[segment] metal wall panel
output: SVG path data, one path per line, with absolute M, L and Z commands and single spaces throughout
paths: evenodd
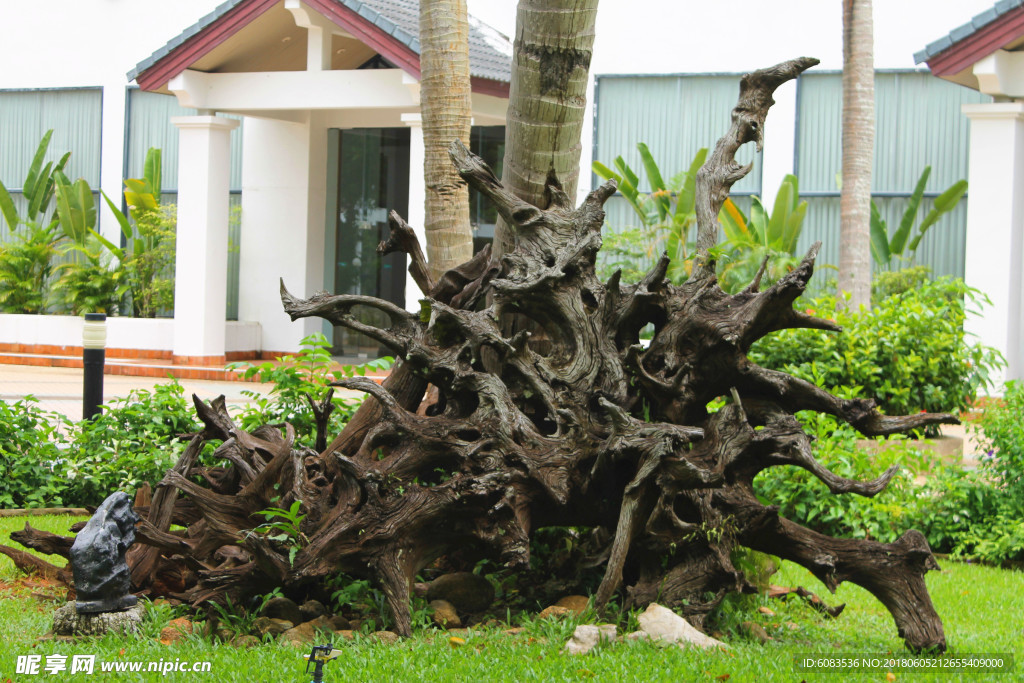
M 963 199 L 953 211 L 945 215 L 931 228 L 922 240 L 914 263 L 896 261 L 893 268 L 898 270 L 910 265 L 925 265 L 931 268 L 934 276 L 964 277 L 965 259 L 967 200 Z M 798 253 L 805 253 L 815 241 L 822 241 L 822 246 L 817 259 L 818 266 L 835 266 L 839 261 L 839 197 L 810 197 L 808 210 L 798 245 Z M 895 230 L 908 204 L 908 197 L 876 197 L 874 200 L 891 233 Z M 917 216 L 917 225 L 934 205 L 934 199 L 926 197 L 921 203 Z M 814 277 L 819 280 L 835 277 L 835 270 L 828 270 Z
M 162 152 L 162 185 L 165 190 L 173 191 L 177 188 L 178 168 L 178 130 L 170 121 L 171 117 L 195 115 L 197 110 L 180 107 L 175 97 L 131 88 L 129 92 L 128 140 L 126 177 L 137 178 L 143 175 L 145 156 L 150 147 L 160 148 Z M 230 189 L 240 191 L 242 184 L 241 179 L 242 125 L 231 132 L 231 166 Z M 243 119 L 239 115 L 217 114 L 226 118 Z
M 596 76 L 594 158 L 613 169 L 613 160 L 620 155 L 641 178 L 641 191 L 651 190 L 636 146 L 641 141 L 648 145 L 666 181 L 671 177 L 687 169 L 696 153 L 703 147 L 712 148 L 717 140 L 727 131 L 730 124 L 730 113 L 736 102 L 739 90 L 740 74 L 727 75 Z M 741 164 L 754 161 L 755 165 L 750 174 L 734 186 L 733 193 L 761 193 L 760 160 L 756 158 L 754 146 L 748 143 L 738 152 L 737 159 Z M 592 175 L 592 182 L 599 180 Z
M 180 107 L 173 96 L 147 92 L 134 88 L 129 90 L 129 105 L 127 141 L 127 177 L 134 178 L 143 176 L 145 157 L 149 147 L 161 148 L 163 202 L 177 202 L 178 163 L 178 130 L 170 121 L 171 117 L 195 115 L 197 110 Z M 233 219 L 229 226 L 229 236 L 226 316 L 228 320 L 237 320 L 238 313 L 240 221 Z M 242 125 L 231 132 L 230 204 L 233 217 L 237 217 L 241 206 Z M 237 115 L 217 114 L 228 118 L 243 119 Z
M 72 153 L 64 172 L 72 181 L 82 176 L 93 188 L 99 185 L 100 171 L 102 92 L 99 88 L 80 89 L 0 91 L 0 179 L 11 193 L 17 207 L 22 211 L 25 207 L 20 196 L 21 187 L 39 143 L 46 131 L 53 128 L 53 133 L 44 162 L 55 162 L 68 151 Z M 0 215 L 0 243 L 9 237 L 9 229 Z
M 876 132 L 872 184 L 873 192 L 892 196 L 873 197 L 892 233 L 898 224 L 910 195 L 926 165 L 933 167 L 925 192 L 933 196 L 968 175 L 969 121 L 960 113 L 961 104 L 991 101 L 989 97 L 936 78 L 925 72 L 876 72 Z M 805 73 L 799 81 L 796 169 L 802 193 L 824 193 L 829 196 L 808 197 L 809 207 L 800 245 L 805 250 L 816 238 L 824 241 L 818 263 L 837 264 L 839 256 L 839 207 L 837 175 L 841 172 L 841 123 L 842 101 L 841 73 Z M 947 275 L 963 277 L 966 228 L 966 197 L 956 209 L 931 230 L 918 253 L 917 263 L 931 267 L 936 276 Z M 933 199 L 927 196 L 918 213 L 919 222 L 933 205 Z

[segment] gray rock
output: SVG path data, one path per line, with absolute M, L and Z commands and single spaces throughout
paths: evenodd
M 481 576 L 466 572 L 459 572 L 441 576 L 430 583 L 428 587 L 427 596 L 428 603 L 437 600 L 447 601 L 461 613 L 472 613 L 486 610 L 494 600 L 495 592 L 493 587 L 487 579 Z
M 324 615 L 326 610 L 323 604 L 316 600 L 308 600 L 298 607 L 303 622 L 312 620 Z
M 111 612 L 82 613 L 77 610 L 74 602 L 68 602 L 54 612 L 53 623 L 53 632 L 55 636 L 99 636 L 109 633 L 127 633 L 138 632 L 145 612 L 145 605 L 139 604 L 121 611 Z
M 106 498 L 76 537 L 70 551 L 70 557 L 77 599 L 75 605 L 79 613 L 99 613 L 123 611 L 137 605 L 137 598 L 131 593 L 130 572 L 125 560 L 125 553 L 135 540 L 135 525 L 141 520 L 134 511 L 131 498 L 125 492 L 116 492 Z
M 272 619 L 281 619 L 289 621 L 296 625 L 301 624 L 303 620 L 299 606 L 293 601 L 286 597 L 276 597 L 268 601 L 262 610 L 261 614 Z
M 723 643 L 708 636 L 696 629 L 683 618 L 676 614 L 672 610 L 652 602 L 645 612 L 638 616 L 638 621 L 642 632 L 647 633 L 650 638 L 677 644 L 681 647 L 691 645 L 699 647 L 728 647 Z
M 574 655 L 587 653 L 594 649 L 600 642 L 613 642 L 617 635 L 617 627 L 613 624 L 603 624 L 601 625 L 581 625 L 577 626 L 571 638 L 564 647 L 563 652 Z

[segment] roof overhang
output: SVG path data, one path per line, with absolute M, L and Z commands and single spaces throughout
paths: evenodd
M 915 59 L 918 63 L 925 62 L 934 75 L 979 91 L 995 95 L 1009 94 L 992 89 L 1000 87 L 998 75 L 1003 74 L 1001 79 L 1005 83 L 1009 66 L 1020 64 L 1019 52 L 1024 46 L 1024 4 L 1019 0 L 1003 0 L 986 12 L 915 54 Z
M 216 51 L 231 52 L 224 45 L 271 11 L 283 11 L 280 0 L 237 0 L 224 5 L 129 72 L 128 79 L 134 79 L 143 90 L 167 92 L 167 83 L 187 70 L 205 70 L 195 65 Z M 420 78 L 420 55 L 404 42 L 348 6 L 335 0 L 303 0 L 303 3 L 323 17 L 338 29 L 337 33 L 364 45 L 416 79 Z M 508 99 L 509 83 L 473 76 L 470 81 L 473 93 Z

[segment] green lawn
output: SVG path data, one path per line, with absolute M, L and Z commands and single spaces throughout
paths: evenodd
M 832 603 L 847 602 L 846 611 L 836 619 L 826 619 L 798 600 L 783 602 L 758 596 L 731 605 L 717 626 L 732 650 L 699 652 L 638 642 L 606 646 L 586 656 L 570 657 L 559 652 L 575 625 L 572 621 L 529 621 L 523 633 L 510 637 L 497 628 L 469 632 L 465 645 L 452 648 L 445 632 L 427 631 L 397 645 L 383 645 L 366 638 L 336 644 L 346 653 L 328 666 L 325 681 L 457 680 L 474 681 L 572 680 L 645 681 L 714 681 L 887 680 L 885 670 L 866 675 L 799 673 L 794 669 L 793 657 L 811 653 L 906 654 L 889 614 L 868 592 L 845 583 L 834 597 L 803 568 L 785 562 L 772 582 L 789 586 L 803 585 Z M 197 636 L 171 647 L 159 645 L 154 638 L 170 617 L 168 609 L 147 623 L 144 637 L 121 637 L 74 643 L 35 642 L 48 628 L 53 604 L 29 596 L 29 589 L 17 586 L 0 589 L 0 681 L 91 680 L 87 675 L 14 675 L 16 655 L 66 655 L 97 654 L 98 661 L 210 661 L 210 673 L 100 673 L 97 664 L 96 679 L 123 681 L 189 680 L 262 682 L 309 681 L 302 673 L 301 651 L 275 644 L 245 650 L 214 644 Z M 944 624 L 951 653 L 1024 653 L 1024 573 L 949 561 L 942 561 L 943 571 L 928 574 L 928 585 Z M 936 681 L 988 679 L 992 674 L 929 674 L 897 673 L 895 680 Z M 746 619 L 760 623 L 775 640 L 763 645 L 740 635 L 739 623 Z M 33 526 L 65 534 L 70 518 L 30 518 Z M 25 519 L 0 518 L 0 540 L 24 524 Z M 9 560 L 0 556 L 0 581 L 11 582 L 17 574 Z M 1019 664 L 1012 673 L 1002 675 L 999 680 L 1024 680 L 1024 669 Z M 758 613 L 757 606 L 768 606 L 775 615 Z

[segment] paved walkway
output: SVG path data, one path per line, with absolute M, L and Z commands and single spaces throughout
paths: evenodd
M 61 413 L 74 421 L 80 420 L 82 415 L 83 370 L 74 368 L 41 367 L 10 365 L 0 365 L 0 400 L 17 400 L 29 395 L 35 396 L 42 408 Z M 243 391 L 253 391 L 265 395 L 271 391 L 273 384 L 263 383 L 198 380 L 178 380 L 184 388 L 186 397 L 195 394 L 206 401 L 223 394 L 229 405 L 244 406 L 252 402 L 251 398 L 242 394 Z M 170 383 L 171 379 L 110 375 L 104 375 L 104 402 L 109 402 L 113 399 L 126 397 L 133 388 L 151 390 L 155 385 Z

